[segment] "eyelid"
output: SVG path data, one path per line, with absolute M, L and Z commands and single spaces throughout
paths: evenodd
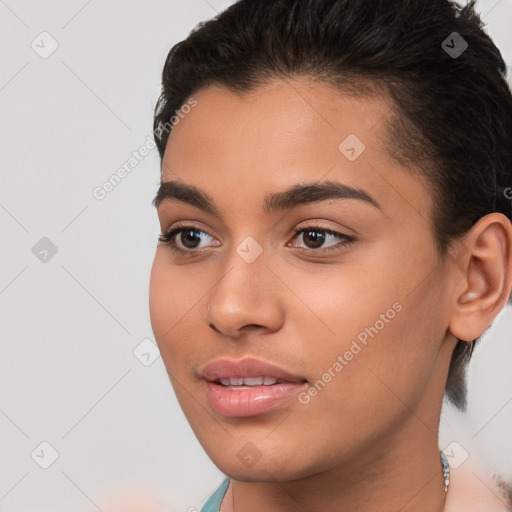
M 293 230 L 295 232 L 307 229 L 313 230 L 318 229 L 319 231 L 323 231 L 332 233 L 337 234 L 348 237 L 352 237 L 356 235 L 356 231 L 347 227 L 332 227 L 327 225 L 323 225 L 321 220 L 305 220 L 297 225 Z M 351 234 L 346 233 L 350 232 Z
M 171 232 L 176 231 L 180 229 L 184 230 L 188 228 L 189 229 L 199 231 L 205 233 L 215 239 L 215 237 L 208 229 L 196 224 L 196 221 L 178 221 L 170 226 L 169 228 L 162 232 L 163 235 L 168 234 Z

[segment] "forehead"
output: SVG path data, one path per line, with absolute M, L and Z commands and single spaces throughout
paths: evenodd
M 294 183 L 325 179 L 336 180 L 361 188 L 379 188 L 384 195 L 382 203 L 408 200 L 430 202 L 430 198 L 417 178 L 391 158 L 386 149 L 386 124 L 393 106 L 391 100 L 383 95 L 358 95 L 343 93 L 326 84 L 304 80 L 277 80 L 243 93 L 236 93 L 218 85 L 209 86 L 196 92 L 193 96 L 197 103 L 171 131 L 163 160 L 162 181 L 178 179 L 201 188 L 211 190 L 213 195 L 222 195 L 222 191 L 236 187 L 240 196 L 261 197 L 267 192 L 286 188 Z
M 275 80 L 244 93 L 236 93 L 218 85 L 208 86 L 193 95 L 198 104 L 173 129 L 169 137 L 164 160 L 168 160 L 190 150 L 190 145 L 195 145 L 195 153 L 209 152 L 219 156 L 229 148 L 230 152 L 249 157 L 257 153 L 261 155 L 262 145 L 266 148 L 265 155 L 277 159 L 274 151 L 288 158 L 295 154 L 315 153 L 329 148 L 329 156 L 338 156 L 340 143 L 350 134 L 356 134 L 365 145 L 375 150 L 383 148 L 381 135 L 386 117 L 392 106 L 391 101 L 383 95 L 358 96 L 342 93 L 323 83 L 304 80 Z

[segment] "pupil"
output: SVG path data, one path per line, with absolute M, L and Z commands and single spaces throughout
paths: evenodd
M 306 240 L 306 237 L 304 240 L 306 244 L 309 248 L 317 248 L 322 246 L 325 240 L 325 234 L 319 231 L 308 231 L 303 234 L 308 236 L 312 243 L 313 244 L 309 244 Z

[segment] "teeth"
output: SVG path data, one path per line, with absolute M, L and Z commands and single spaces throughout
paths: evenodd
M 262 385 L 263 383 L 264 378 L 262 377 L 252 377 L 248 378 L 244 378 L 243 381 L 245 385 L 251 386 L 255 386 Z
M 266 377 L 260 376 L 258 377 L 251 377 L 243 378 L 239 377 L 235 378 L 224 378 L 220 379 L 220 383 L 224 386 L 251 386 L 272 385 L 276 383 L 278 379 L 273 377 Z

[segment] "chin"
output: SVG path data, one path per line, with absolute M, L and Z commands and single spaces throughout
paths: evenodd
M 233 451 L 214 449 L 205 449 L 206 453 L 219 470 L 232 479 L 240 481 L 253 482 L 291 481 L 307 477 L 318 472 L 320 463 L 318 460 L 308 461 L 303 451 L 298 451 L 295 447 L 290 451 L 280 443 L 281 447 L 277 445 L 270 445 L 257 447 L 249 441 L 241 442 L 234 441 L 233 445 L 242 447 Z
M 234 480 L 246 482 L 264 482 L 287 481 L 292 481 L 307 477 L 311 474 L 303 468 L 290 468 L 290 465 L 286 463 L 273 464 L 265 463 L 258 463 L 254 466 L 250 468 L 243 468 L 240 463 L 227 461 L 229 462 L 216 464 L 219 470 L 223 472 L 225 475 Z

